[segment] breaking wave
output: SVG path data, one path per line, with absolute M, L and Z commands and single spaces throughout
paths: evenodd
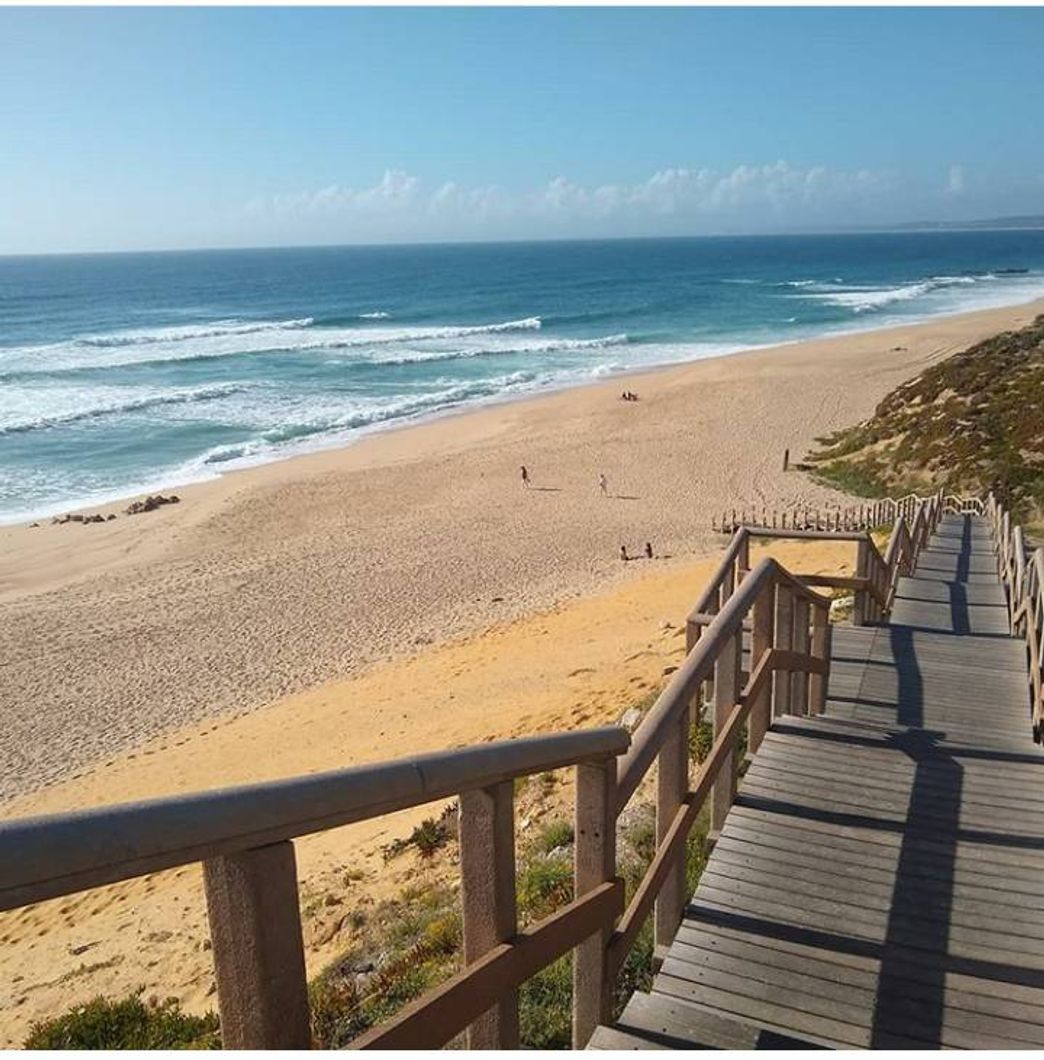
M 121 397 L 68 411 L 59 411 L 20 419 L 16 417 L 8 422 L 0 421 L 0 436 L 40 430 L 158 407 L 212 401 L 240 393 L 249 388 L 241 384 L 222 384 L 220 385 L 173 389 L 165 392 L 154 392 L 130 398 Z M 47 394 L 46 387 L 25 393 L 24 398 L 38 398 Z M 82 390 L 70 395 L 66 394 L 67 402 L 75 402 L 78 396 L 82 399 Z M 13 403 L 14 395 L 8 398 L 8 403 Z M 61 392 L 57 400 L 61 404 Z M 94 397 L 97 403 L 97 392 Z
M 128 331 L 105 335 L 83 337 L 73 340 L 73 345 L 97 348 L 116 348 L 235 335 L 245 335 L 276 331 L 303 329 L 313 325 L 313 317 L 267 322 L 220 321 L 204 326 L 170 327 L 149 331 Z
M 278 352 L 300 352 L 384 346 L 404 343 L 464 339 L 471 336 L 540 331 L 540 317 L 527 318 L 489 324 L 456 326 L 324 328 L 312 327 L 312 318 L 268 324 L 227 324 L 220 327 L 162 329 L 150 332 L 127 332 L 108 336 L 81 338 L 50 346 L 22 347 L 0 350 L 0 379 L 23 373 L 64 371 L 145 365 Z
M 847 309 L 857 314 L 879 310 L 896 303 L 910 302 L 949 288 L 969 286 L 998 279 L 994 273 L 970 273 L 958 275 L 937 275 L 914 281 L 899 284 L 887 285 L 867 283 L 863 284 L 846 284 L 840 279 L 828 282 L 807 279 L 784 282 L 783 286 L 800 289 L 792 297 L 813 300 L 825 305 Z

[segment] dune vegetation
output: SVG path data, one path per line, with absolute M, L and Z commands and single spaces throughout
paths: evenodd
M 956 493 L 981 493 L 992 489 L 1021 519 L 1039 520 L 1044 510 L 1044 318 L 1043 314 L 1022 330 L 1005 332 L 978 343 L 934 365 L 890 392 L 877 406 L 873 416 L 863 422 L 817 439 L 820 447 L 806 458 L 816 478 L 852 493 L 872 497 L 942 489 Z

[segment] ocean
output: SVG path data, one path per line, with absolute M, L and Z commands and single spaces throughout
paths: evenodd
M 12 522 L 214 477 L 228 470 L 351 441 L 363 434 L 460 408 L 604 378 L 626 370 L 725 355 L 753 347 L 903 323 L 955 312 L 1018 303 L 1044 295 L 1044 231 L 955 231 L 802 236 L 214 251 L 0 258 L 0 521 Z

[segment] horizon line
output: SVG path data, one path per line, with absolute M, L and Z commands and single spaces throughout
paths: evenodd
M 672 240 L 782 238 L 804 236 L 822 236 L 957 232 L 970 231 L 1044 231 L 1044 216 L 1022 215 L 1013 217 L 955 222 L 935 221 L 895 222 L 887 225 L 805 229 L 772 232 L 692 233 L 669 235 L 538 237 L 523 239 L 445 239 L 389 241 L 267 244 L 219 246 L 167 247 L 131 249 L 0 252 L 0 260 L 27 258 L 224 253 L 306 250 L 477 246 L 639 242 Z M 1003 222 L 1023 219 L 1039 223 L 1007 224 Z

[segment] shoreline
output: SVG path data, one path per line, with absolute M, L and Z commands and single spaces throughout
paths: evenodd
M 803 345 L 885 333 L 990 313 L 1012 311 L 1039 304 L 1044 311 L 1044 294 L 1030 299 L 983 308 L 965 309 L 910 318 L 908 322 L 827 331 L 818 335 L 749 346 L 706 357 L 627 367 L 598 378 L 589 378 L 552 384 L 544 388 L 504 396 L 494 395 L 467 404 L 439 409 L 399 420 L 390 420 L 352 429 L 350 436 L 319 438 L 283 455 L 272 455 L 238 464 L 202 477 L 158 477 L 149 483 L 105 494 L 101 498 L 43 506 L 29 513 L 20 512 L 10 516 L 0 516 L 0 528 L 24 526 L 75 512 L 97 511 L 108 514 L 124 504 L 153 493 L 183 490 L 218 482 L 230 476 L 346 449 L 385 434 L 425 427 L 431 424 L 504 406 L 530 402 L 557 395 L 669 371 L 707 362 L 782 350 Z
M 892 387 L 960 348 L 1044 312 L 1044 300 L 1016 310 L 993 310 L 919 325 L 672 366 L 636 375 L 639 404 L 619 402 L 616 381 L 461 414 L 407 430 L 384 432 L 352 446 L 265 465 L 186 489 L 181 504 L 95 526 L 0 527 L 0 657 L 5 658 L 0 699 L 0 818 L 67 811 L 362 764 L 489 740 L 616 722 L 657 690 L 683 656 L 685 615 L 718 564 L 723 539 L 708 528 L 724 504 L 831 505 L 850 499 L 780 465 L 783 447 L 800 456 L 817 435 L 863 418 Z M 215 1007 L 212 959 L 199 866 L 186 866 L 0 914 L 0 1046 L 20 1044 L 30 1024 L 97 996 L 122 997 L 139 987 L 199 1013 Z M 428 806 L 302 838 L 296 843 L 308 974 L 313 975 L 354 943 L 353 923 L 435 871 L 413 854 L 386 862 L 383 850 L 437 810 Z M 851 574 L 855 558 L 851 544 L 784 541 L 753 546 L 802 572 Z M 620 563 L 619 541 L 654 541 L 655 560 Z M 562 774 L 550 812 L 569 815 L 572 779 Z M 522 490 L 516 475 L 523 458 L 534 474 L 533 489 Z M 598 470 L 608 472 L 612 497 L 599 496 Z M 520 834 L 541 820 L 525 817 Z
M 179 491 L 183 503 L 97 525 L 0 526 L 0 655 L 6 659 L 0 719 L 9 735 L 0 751 L 0 800 L 27 796 L 183 726 L 245 714 L 309 688 L 362 673 L 372 666 L 629 581 L 641 565 L 619 563 L 621 543 L 634 555 L 650 540 L 657 555 L 682 562 L 713 552 L 721 542 L 709 524 L 725 508 L 830 506 L 848 502 L 848 497 L 780 464 L 785 447 L 798 460 L 818 435 L 865 418 L 884 394 L 928 365 L 976 340 L 1031 320 L 1044 306 L 1041 302 L 898 328 L 766 349 L 639 372 L 629 378 L 641 401 L 620 402 L 617 379 L 466 412 L 362 439 L 356 444 L 251 468 Z M 530 468 L 533 489 L 520 488 L 518 467 Z M 610 496 L 599 495 L 598 474 L 608 475 Z

